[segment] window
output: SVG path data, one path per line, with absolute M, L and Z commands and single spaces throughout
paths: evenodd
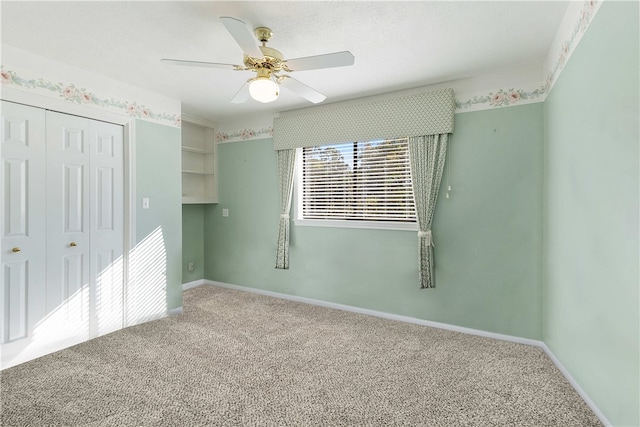
M 403 139 L 348 143 L 302 148 L 299 156 L 298 179 L 298 220 L 314 222 L 306 225 L 325 225 L 384 228 L 416 229 L 415 205 L 412 192 L 407 140 Z M 318 220 L 326 223 L 319 224 Z

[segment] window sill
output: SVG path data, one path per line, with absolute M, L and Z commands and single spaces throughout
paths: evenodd
M 298 219 L 294 219 L 294 224 L 298 226 L 321 227 L 338 228 L 374 229 L 386 230 L 407 231 L 412 231 L 417 232 L 418 228 L 417 223 L 390 223 L 371 221 L 358 221 L 336 220 L 320 220 Z

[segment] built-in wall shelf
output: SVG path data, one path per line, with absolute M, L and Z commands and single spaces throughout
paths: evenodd
M 182 171 L 183 173 L 201 175 L 214 175 L 214 173 L 213 172 L 209 173 L 204 172 L 201 170 L 185 170 L 183 169 Z
M 182 149 L 183 151 L 188 152 L 202 154 L 213 154 L 213 148 L 208 150 L 206 149 L 195 148 L 191 147 L 183 146 Z
M 218 199 L 217 164 L 217 147 L 215 142 L 214 127 L 210 124 L 196 119 L 188 118 L 183 115 L 182 126 L 182 204 L 194 204 L 217 203 Z

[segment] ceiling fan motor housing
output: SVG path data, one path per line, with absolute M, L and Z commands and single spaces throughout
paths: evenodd
M 265 68 L 275 72 L 281 71 L 282 69 L 284 58 L 281 52 L 273 48 L 265 46 L 258 46 L 263 54 L 263 58 L 256 58 L 245 55 L 244 60 L 244 65 L 249 69 Z

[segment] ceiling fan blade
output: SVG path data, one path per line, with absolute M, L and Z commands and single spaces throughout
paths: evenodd
M 327 54 L 291 59 L 287 60 L 285 63 L 288 69 L 292 71 L 301 71 L 336 67 L 349 66 L 354 64 L 355 57 L 348 51 L 344 51 Z
M 161 59 L 161 62 L 168 64 L 183 66 L 204 67 L 213 68 L 236 69 L 237 67 L 236 65 L 220 63 L 206 62 L 185 60 L 171 59 Z
M 294 92 L 313 103 L 319 103 L 325 100 L 326 96 L 318 92 L 310 87 L 295 79 L 288 76 L 281 76 L 278 80 L 280 85 Z
M 220 17 L 220 19 L 228 31 L 242 49 L 246 55 L 256 58 L 264 58 L 259 46 L 257 39 L 249 30 L 247 26 L 243 21 L 230 17 Z
M 247 81 L 234 96 L 231 101 L 231 103 L 237 104 L 244 103 L 247 101 L 250 95 L 249 88 L 249 81 Z

